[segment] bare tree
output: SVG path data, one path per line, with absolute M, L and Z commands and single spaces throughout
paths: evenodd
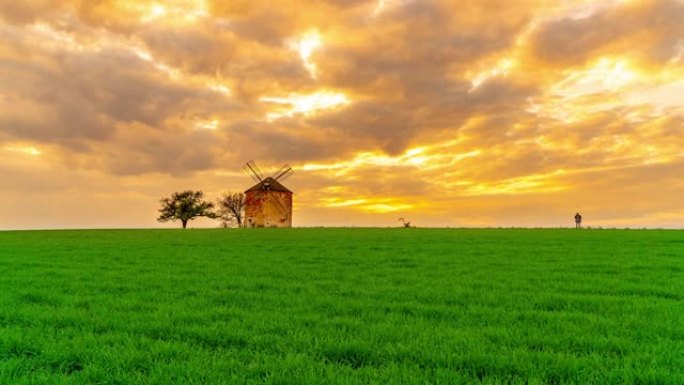
M 217 214 L 213 211 L 214 203 L 203 201 L 203 192 L 190 190 L 181 192 L 175 192 L 169 197 L 165 197 L 160 200 L 162 207 L 159 209 L 160 215 L 157 220 L 161 222 L 180 220 L 184 229 L 186 228 L 188 221 L 192 220 L 198 217 L 216 218 Z
M 243 223 L 243 218 L 245 203 L 245 195 L 240 192 L 234 193 L 230 192 L 223 195 L 224 196 L 218 200 L 218 218 L 222 221 L 222 225 L 226 227 L 231 223 L 236 222 L 238 227 L 242 227 Z

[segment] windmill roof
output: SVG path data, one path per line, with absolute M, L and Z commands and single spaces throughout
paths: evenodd
M 263 180 L 244 192 L 258 191 L 266 188 L 264 185 L 269 185 L 268 190 L 275 191 L 279 191 L 293 193 L 279 182 L 271 177 L 268 177 Z

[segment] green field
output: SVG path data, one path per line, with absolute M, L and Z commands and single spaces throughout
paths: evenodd
M 498 384 L 684 384 L 684 232 L 621 230 L 281 229 L 217 230 L 135 230 L 0 232 L 0 384 L 244 384 L 444 384 L 475 383 Z

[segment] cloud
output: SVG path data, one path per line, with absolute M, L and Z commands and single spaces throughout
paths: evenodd
M 684 106 L 679 99 L 684 71 L 684 2 L 673 0 L 560 2 L 547 0 L 455 2 L 444 0 L 404 1 L 327 0 L 279 2 L 265 1 L 172 0 L 163 2 L 123 0 L 87 1 L 65 0 L 32 0 L 20 2 L 0 1 L 0 148 L 5 186 L 0 189 L 18 199 L 52 191 L 68 195 L 61 180 L 73 180 L 74 186 L 101 191 L 80 175 L 89 175 L 106 185 L 143 178 L 166 188 L 152 191 L 135 184 L 124 192 L 135 207 L 146 207 L 141 201 L 173 188 L 188 188 L 173 181 L 196 182 L 216 192 L 227 189 L 239 190 L 251 183 L 232 174 L 247 159 L 255 159 L 267 169 L 289 162 L 298 172 L 288 183 L 297 193 L 302 224 L 317 224 L 316 217 L 347 218 L 369 224 L 385 223 L 401 213 L 432 224 L 515 224 L 522 214 L 532 223 L 555 225 L 566 208 L 584 205 L 610 223 L 619 223 L 619 207 L 631 200 L 619 190 L 628 184 L 631 195 L 644 197 L 634 215 L 624 217 L 625 223 L 636 223 L 639 215 L 655 223 L 673 223 L 666 206 L 682 209 L 670 196 L 681 195 L 683 186 L 667 175 L 680 173 Z M 47 184 L 38 184 L 40 172 L 55 175 Z M 20 181 L 21 175 L 34 175 L 29 184 Z M 100 194 L 114 196 L 116 188 Z
M 684 3 L 678 0 L 646 0 L 648 1 L 619 2 L 614 6 L 599 10 L 586 17 L 568 17 L 545 24 L 537 30 L 532 38 L 532 47 L 537 57 L 546 62 L 558 65 L 575 65 L 582 64 L 597 56 L 625 55 L 636 60 L 655 65 L 663 65 L 677 55 L 683 41 L 684 31 Z

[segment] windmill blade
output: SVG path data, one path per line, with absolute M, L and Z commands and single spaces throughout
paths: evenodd
M 245 165 L 242 167 L 244 172 L 245 171 L 255 182 L 261 182 L 257 175 L 255 175 L 253 171 L 246 165 Z
M 282 181 L 286 179 L 294 173 L 293 169 L 288 165 L 286 164 L 279 170 L 273 175 L 273 179 L 277 181 Z
M 283 213 L 285 219 L 286 217 L 287 219 L 289 211 L 278 195 L 271 195 L 271 196 L 276 199 L 270 200 L 268 201 L 271 202 L 275 202 L 275 206 Z
M 281 175 L 278 179 L 278 181 L 282 182 L 283 181 L 290 177 L 294 172 L 290 167 L 287 172 Z
M 255 160 L 251 160 L 246 163 L 247 167 L 256 175 L 259 180 L 263 181 L 265 178 L 263 174 L 254 161 Z
M 243 166 L 243 170 L 248 174 L 257 182 L 263 182 L 264 178 L 263 174 L 262 173 L 256 165 L 254 161 L 250 160 L 244 165 Z

